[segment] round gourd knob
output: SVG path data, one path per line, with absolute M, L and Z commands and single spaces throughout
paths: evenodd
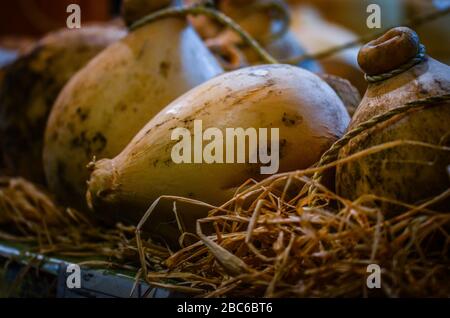
M 368 75 L 377 75 L 392 71 L 406 63 L 416 56 L 418 54 L 420 47 L 420 42 L 417 33 L 406 27 L 397 27 L 390 30 L 382 36 L 368 43 L 364 46 L 361 49 L 358 56 L 358 62 L 362 70 Z

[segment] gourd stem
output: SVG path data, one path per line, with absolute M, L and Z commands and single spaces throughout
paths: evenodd
M 418 64 L 422 62 L 426 59 L 426 53 L 425 46 L 421 44 L 420 45 L 419 51 L 416 56 L 406 63 L 391 71 L 384 73 L 375 75 L 371 75 L 365 74 L 365 78 L 367 82 L 372 83 L 374 83 L 386 80 L 396 76 L 408 70 Z
M 189 15 L 204 15 L 210 17 L 227 26 L 240 35 L 244 42 L 254 49 L 261 59 L 263 61 L 268 64 L 278 64 L 279 62 L 273 57 L 250 35 L 232 19 L 216 9 L 208 8 L 202 5 L 193 5 L 195 6 L 172 7 L 160 10 L 146 16 L 136 22 L 130 26 L 130 30 L 135 30 L 143 26 L 161 19 L 172 17 L 183 17 Z
M 430 107 L 433 105 L 450 100 L 450 94 L 442 94 L 444 95 L 433 96 L 413 101 L 374 117 L 367 121 L 362 123 L 355 128 L 346 133 L 343 137 L 334 143 L 329 150 L 325 152 L 318 163 L 318 167 L 324 166 L 337 160 L 340 150 L 348 144 L 350 140 L 371 128 L 379 124 L 388 120 L 397 115 L 405 113 L 410 110 L 425 107 Z M 313 183 L 309 188 L 309 193 L 312 194 L 316 193 L 317 189 L 314 185 L 321 182 L 322 176 L 322 172 L 316 172 L 312 179 Z

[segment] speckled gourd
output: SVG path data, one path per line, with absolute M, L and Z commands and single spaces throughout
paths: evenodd
M 260 164 L 254 163 L 175 164 L 171 156 L 173 147 L 179 142 L 171 139 L 172 130 L 184 127 L 193 132 L 194 120 L 201 120 L 204 130 L 211 127 L 218 128 L 225 134 L 226 128 L 278 128 L 280 149 L 279 172 L 306 168 L 314 164 L 336 139 L 342 136 L 350 119 L 341 100 L 331 88 L 315 74 L 297 67 L 286 65 L 262 65 L 233 71 L 215 78 L 189 91 L 169 105 L 146 125 L 120 154 L 112 159 L 106 159 L 95 162 L 89 183 L 88 196 L 96 214 L 102 214 L 105 219 L 126 221 L 136 225 L 148 207 L 161 195 L 175 195 L 199 200 L 212 204 L 222 204 L 231 197 L 239 186 L 249 178 L 261 179 Z M 167 200 L 160 203 L 145 228 L 155 234 L 161 234 L 166 240 L 175 241 L 178 233 L 171 201 Z M 178 203 L 177 210 L 186 230 L 195 233 L 195 221 L 208 211 L 198 206 Z
M 434 149 L 411 145 L 404 145 L 386 150 L 338 166 L 336 181 L 338 193 L 342 196 L 354 200 L 365 195 L 374 195 L 411 204 L 420 204 L 440 194 L 450 187 L 450 180 L 446 169 L 450 164 L 450 154 L 448 150 Z M 427 56 L 425 60 L 393 77 L 369 84 L 369 87 L 351 122 L 349 129 L 353 129 L 365 121 L 410 102 L 434 96 L 450 93 L 450 67 Z M 396 140 L 418 141 L 436 145 L 450 146 L 450 104 L 448 100 L 435 105 L 413 110 L 396 116 L 389 120 L 381 123 L 352 139 L 350 143 L 340 151 L 339 158 L 343 158 L 373 146 Z M 359 62 L 363 70 L 370 76 L 376 76 L 399 68 L 417 55 L 419 50 L 419 38 L 415 32 L 407 28 L 395 28 L 363 47 L 359 55 Z M 386 213 L 399 211 L 400 207 L 380 201 L 380 205 Z M 437 206 L 450 211 L 448 200 Z
M 111 26 L 91 25 L 80 29 L 70 30 L 64 29 L 50 33 L 29 48 L 14 61 L 3 69 L 3 79 L 0 83 L 0 150 L 3 154 L 4 165 L 2 173 L 13 176 L 21 176 L 38 183 L 44 184 L 45 180 L 42 161 L 42 152 L 45 126 L 53 104 L 61 90 L 70 78 L 90 60 L 110 44 L 121 39 L 127 33 L 123 29 Z
M 143 26 L 131 32 L 123 39 L 107 48 L 71 79 L 59 96 L 52 111 L 46 130 L 44 153 L 44 162 L 46 177 L 50 188 L 62 202 L 82 209 L 86 208 L 85 196 L 86 190 L 86 182 L 89 176 L 86 166 L 95 157 L 99 159 L 116 155 L 129 143 L 132 138 L 152 117 L 173 100 L 190 89 L 219 74 L 223 71 L 192 28 L 187 23 L 184 18 L 166 18 Z

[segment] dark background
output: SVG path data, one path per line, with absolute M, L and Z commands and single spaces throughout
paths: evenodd
M 81 7 L 81 15 L 82 23 L 93 21 L 107 21 L 118 15 L 120 11 L 120 0 L 44 0 L 5 0 L 0 2 L 0 36 L 4 35 L 25 36 L 39 36 L 58 28 L 66 26 L 66 21 L 69 14 L 65 12 L 68 4 L 79 4 Z

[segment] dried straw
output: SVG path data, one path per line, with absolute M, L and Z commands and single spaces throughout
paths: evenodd
M 135 241 L 135 227 L 118 224 L 112 228 L 104 227 L 87 218 L 84 214 L 69 208 L 65 209 L 55 204 L 50 195 L 40 188 L 21 178 L 0 177 L 0 240 L 24 244 L 32 252 L 77 260 L 82 265 L 92 267 L 117 268 L 137 271 L 136 260 L 138 254 Z M 149 241 L 145 243 L 147 251 L 152 253 L 151 263 L 154 268 L 161 267 L 164 259 L 169 255 L 167 250 Z
M 136 279 L 144 279 L 155 287 L 161 287 L 197 297 L 308 297 L 423 296 L 450 297 L 449 229 L 450 225 L 450 213 L 432 211 L 431 206 L 450 196 L 450 189 L 419 206 L 414 206 L 368 194 L 354 201 L 347 200 L 330 191 L 312 178 L 314 174 L 352 160 L 394 147 L 431 147 L 449 151 L 439 146 L 409 141 L 395 141 L 367 149 L 344 159 L 318 167 L 276 175 L 259 182 L 250 179 L 240 187 L 233 198 L 219 207 L 190 199 L 166 196 L 155 201 L 137 227 L 126 227 L 120 224 L 111 229 L 94 223 L 75 211 L 58 207 L 44 191 L 22 179 L 2 178 L 0 182 L 0 223 L 10 224 L 0 232 L 0 238 L 6 240 L 33 243 L 37 252 L 54 255 L 82 258 L 81 265 L 93 267 L 117 267 L 137 272 Z M 197 221 L 197 241 L 174 253 L 154 243 L 140 230 L 161 200 L 190 203 L 211 209 L 208 216 Z M 370 290 L 367 286 L 369 264 L 379 265 L 382 270 L 381 289 Z M 405 213 L 389 218 L 373 202 L 387 201 L 405 208 Z M 326 202 L 326 205 L 312 207 L 311 202 Z M 205 228 L 215 229 L 210 233 L 203 233 Z M 312 185 L 318 190 L 312 192 L 307 190 Z
M 181 286 L 195 289 L 194 295 L 205 297 L 226 297 L 252 296 L 275 297 L 350 297 L 379 296 L 392 297 L 407 296 L 450 297 L 449 229 L 450 225 L 450 213 L 432 211 L 429 206 L 450 196 L 450 189 L 420 206 L 414 206 L 368 194 L 353 202 L 340 197 L 314 181 L 311 177 L 314 173 L 388 148 L 402 146 L 434 147 L 438 146 L 406 141 L 396 141 L 369 149 L 340 161 L 333 162 L 324 167 L 281 174 L 257 183 L 251 180 L 227 203 L 212 210 L 207 217 L 198 221 L 197 228 L 198 242 L 186 247 L 169 257 L 166 262 L 168 269 L 164 272 L 148 272 L 144 263 L 148 283 L 166 283 L 172 280 L 172 289 Z M 382 270 L 381 289 L 370 290 L 367 285 L 368 267 L 376 263 Z M 404 213 L 388 219 L 384 217 L 387 213 L 377 208 L 373 202 L 386 201 L 406 208 Z M 329 204 L 321 207 L 311 207 L 310 203 L 319 200 Z M 206 226 L 214 229 L 214 233 L 204 234 L 202 230 Z M 312 185 L 319 190 L 312 193 L 306 190 Z M 147 216 L 158 206 L 156 201 L 149 210 Z M 296 184 L 305 184 L 303 188 L 290 189 Z M 160 199 L 181 200 L 176 197 L 166 196 Z M 192 204 L 206 205 L 190 200 Z

